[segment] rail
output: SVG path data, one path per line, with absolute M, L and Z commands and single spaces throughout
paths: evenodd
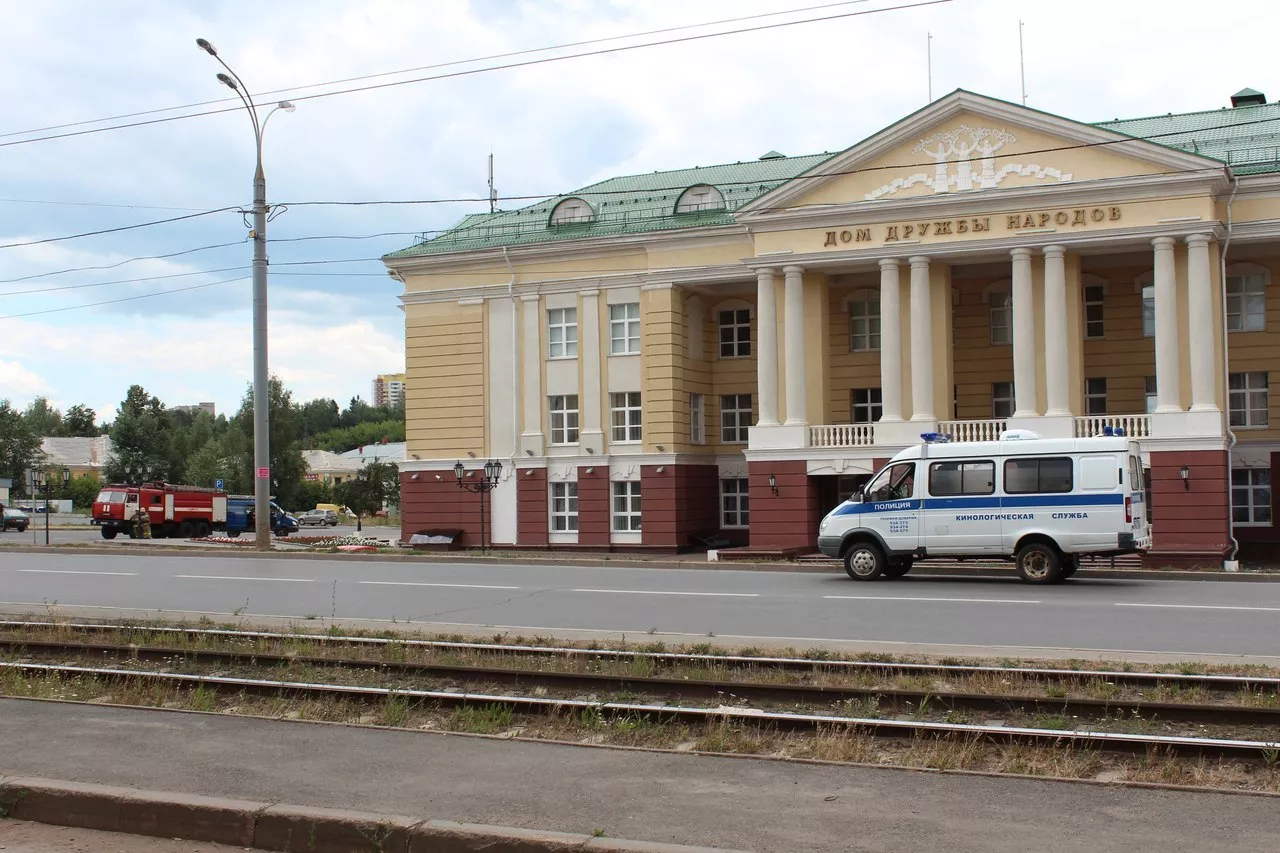
M 1130 414 L 1126 415 L 1097 415 L 1074 418 L 1074 436 L 1078 438 L 1102 436 L 1106 427 L 1122 430 L 1124 435 L 1136 439 L 1149 438 L 1151 434 L 1151 417 L 1145 414 Z
M 997 441 L 1002 433 L 1007 429 L 1007 421 L 1003 419 L 980 419 L 976 420 L 954 420 L 938 421 L 937 431 L 951 436 L 951 440 L 959 442 L 970 442 Z
M 874 424 L 837 424 L 835 425 L 817 425 L 809 427 L 809 446 L 815 448 L 837 448 L 870 446 L 874 444 Z

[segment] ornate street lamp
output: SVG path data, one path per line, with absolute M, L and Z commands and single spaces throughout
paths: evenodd
M 480 541 L 482 552 L 487 550 L 485 533 L 486 529 L 486 494 L 496 488 L 500 480 L 503 466 L 500 461 L 491 458 L 483 467 L 481 479 L 473 481 L 467 479 L 469 475 L 464 466 L 460 461 L 455 464 L 454 471 L 458 486 L 467 491 L 480 494 Z

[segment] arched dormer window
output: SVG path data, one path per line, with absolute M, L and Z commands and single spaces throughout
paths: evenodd
M 677 201 L 675 210 L 677 214 L 705 211 L 723 210 L 726 206 L 723 194 L 716 188 L 706 184 L 691 186 L 682 193 Z
M 574 197 L 562 200 L 552 210 L 549 221 L 550 226 L 593 222 L 596 217 L 595 210 L 584 199 Z

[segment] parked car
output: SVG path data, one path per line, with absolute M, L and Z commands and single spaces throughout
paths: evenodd
M 3 513 L 3 517 L 0 521 L 0 532 L 6 531 L 11 528 L 18 530 L 20 532 L 25 532 L 30 524 L 30 516 L 25 512 L 19 509 L 6 507 Z
M 297 521 L 300 526 L 312 526 L 310 525 L 322 526 L 326 525 L 333 526 L 337 526 L 339 522 L 338 514 L 335 511 L 327 509 L 315 509 L 302 513 L 297 516 Z

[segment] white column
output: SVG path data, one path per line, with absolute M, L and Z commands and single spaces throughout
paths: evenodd
M 771 268 L 757 269 L 757 319 L 758 335 L 757 358 L 757 380 L 759 400 L 759 426 L 776 426 L 778 422 L 778 352 L 775 271 Z
M 933 336 L 930 292 L 929 257 L 914 256 L 909 259 L 910 269 L 910 309 L 912 388 L 912 421 L 932 421 L 936 418 L 933 409 Z
M 902 420 L 902 370 L 900 284 L 900 261 L 896 259 L 883 259 L 879 262 L 881 271 L 880 300 L 881 327 L 880 336 L 880 356 L 882 411 L 880 422 L 897 422 Z
M 1180 398 L 1180 341 L 1177 328 L 1177 300 L 1175 274 L 1174 239 L 1170 237 L 1158 237 L 1153 240 L 1154 256 L 1156 379 L 1158 404 L 1156 412 L 1182 412 Z
M 580 439 L 583 446 L 599 452 L 602 448 L 601 409 L 602 357 L 599 328 L 599 291 L 584 291 L 581 295 L 581 309 L 579 319 L 579 331 L 582 384 L 580 401 L 581 423 Z
M 1196 234 L 1185 238 L 1188 245 L 1188 313 L 1189 317 L 1188 346 L 1190 353 L 1192 396 L 1192 411 L 1219 411 L 1214 391 L 1215 358 L 1213 296 L 1210 269 L 1209 234 Z
M 1037 415 L 1037 381 L 1031 250 L 1027 248 L 1012 249 L 1012 289 L 1014 381 L 1015 387 L 1015 408 L 1014 417 L 1033 417 Z
M 1065 249 L 1058 244 L 1044 247 L 1045 268 L 1044 279 L 1044 313 L 1047 416 L 1070 416 L 1068 384 L 1068 360 Z
M 543 359 L 540 342 L 540 332 L 542 324 L 542 314 L 539 295 L 526 295 L 521 297 L 523 316 L 523 345 L 522 350 L 523 372 L 523 417 L 521 437 L 521 449 L 532 451 L 533 455 L 540 456 L 543 452 L 543 438 L 541 417 L 544 401 L 541 380 Z
M 804 308 L 803 268 L 796 266 L 788 266 L 783 269 L 785 280 L 784 311 L 786 358 L 786 391 L 787 413 L 785 426 L 807 426 L 805 343 L 806 338 Z

